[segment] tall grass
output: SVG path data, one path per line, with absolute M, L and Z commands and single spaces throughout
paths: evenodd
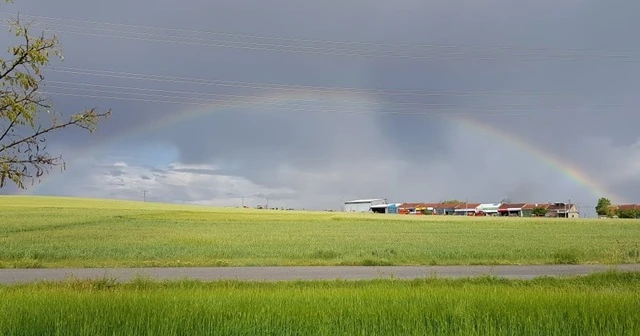
M 194 281 L 170 282 L 153 282 L 140 280 L 124 284 L 117 284 L 106 279 L 101 280 L 19 285 L 0 287 L 0 335 L 51 335 L 55 334 L 92 335 L 309 335 L 614 335 L 637 335 L 640 331 L 640 273 L 608 273 L 581 278 L 566 279 L 504 280 L 489 278 L 457 280 L 427 279 L 407 281 L 395 280 L 258 283 L 229 281 L 206 283 Z
M 640 224 L 633 220 L 586 220 L 511 218 L 467 218 L 435 216 L 360 215 L 335 213 L 229 209 L 220 209 L 198 206 L 180 206 L 137 202 L 29 197 L 0 197 L 0 267 L 69 267 L 222 266 L 319 265 L 390 265 L 535 264 L 640 263 Z

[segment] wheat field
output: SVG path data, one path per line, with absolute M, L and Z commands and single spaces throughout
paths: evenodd
M 18 196 L 0 196 L 0 268 L 55 267 L 115 267 L 218 266 L 333 265 L 441 265 L 635 263 L 640 261 L 640 224 L 633 220 L 463 217 L 441 216 L 419 216 L 217 208 L 92 199 Z

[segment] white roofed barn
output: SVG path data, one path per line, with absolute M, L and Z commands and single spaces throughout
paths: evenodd
M 364 199 L 360 200 L 356 200 L 344 202 L 343 212 L 370 212 L 371 205 L 372 206 L 384 204 L 387 202 L 383 199 Z

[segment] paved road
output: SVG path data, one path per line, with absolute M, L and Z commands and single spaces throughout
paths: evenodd
M 71 277 L 80 279 L 110 277 L 120 281 L 128 281 L 137 276 L 151 277 L 159 280 L 192 279 L 207 281 L 228 279 L 233 280 L 248 280 L 269 281 L 294 280 L 345 279 L 349 280 L 381 278 L 388 278 L 392 277 L 406 279 L 436 276 L 450 278 L 490 275 L 508 278 L 530 279 L 541 276 L 566 276 L 583 275 L 615 269 L 623 271 L 640 271 L 640 264 L 628 264 L 624 265 L 554 265 L 532 266 L 382 266 L 378 267 L 358 266 L 348 266 L 282 267 L 224 267 L 170 268 L 103 268 L 81 269 L 0 269 L 0 283 L 6 284 L 30 282 L 43 280 L 50 281 L 59 281 Z

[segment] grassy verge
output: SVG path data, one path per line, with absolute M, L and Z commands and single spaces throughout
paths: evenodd
M 493 278 L 449 280 L 445 279 L 293 282 L 264 283 L 227 281 L 204 283 L 195 281 L 155 282 L 141 280 L 120 284 L 108 280 L 74 281 L 5 286 L 0 288 L 0 335 L 72 334 L 77 335 L 206 335 L 217 334 L 250 335 L 334 335 L 338 334 L 397 335 L 630 335 L 640 333 L 640 273 L 608 273 L 569 279 L 541 278 L 533 280 L 504 280 Z
M 154 267 L 177 266 L 245 266 L 306 265 L 438 265 L 636 263 L 640 261 L 640 224 L 634 220 L 586 220 L 511 218 L 465 218 L 446 216 L 361 215 L 337 213 L 228 209 L 129 202 L 39 197 L 0 197 L 0 268 L 59 267 Z

